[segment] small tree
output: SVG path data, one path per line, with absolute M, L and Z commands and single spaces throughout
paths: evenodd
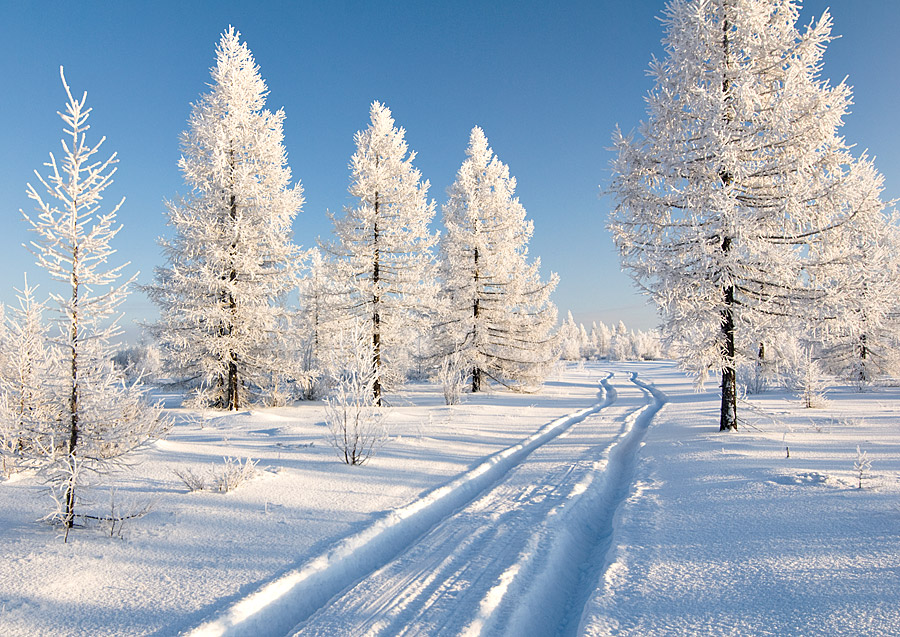
M 66 294 L 52 294 L 62 331 L 54 342 L 64 369 L 58 419 L 50 414 L 42 424 L 42 432 L 62 431 L 59 440 L 47 432 L 53 444 L 45 450 L 51 459 L 49 477 L 58 508 L 52 518 L 66 526 L 66 536 L 73 525 L 80 489 L 92 474 L 102 473 L 122 461 L 134 450 L 161 435 L 167 426 L 158 409 L 147 405 L 140 385 L 126 385 L 112 367 L 110 340 L 120 333 L 114 312 L 125 299 L 134 277 L 123 285 L 114 286 L 124 266 L 111 267 L 107 264 L 114 251 L 110 245 L 121 226 L 115 226 L 115 217 L 124 199 L 107 214 L 99 211 L 103 192 L 113 179 L 115 154 L 104 161 L 93 159 L 105 139 L 90 147 L 85 140 L 90 109 L 85 108 L 86 92 L 80 100 L 74 99 L 60 68 L 60 74 L 68 99 L 66 113 L 60 113 L 68 139 L 62 141 L 63 159 L 60 165 L 51 152 L 48 177 L 35 173 L 46 192 L 47 200 L 29 183 L 28 196 L 35 202 L 38 215 L 33 218 L 22 212 L 39 238 L 33 244 L 39 265 L 68 288 Z
M 862 489 L 862 482 L 871 469 L 871 461 L 867 455 L 867 451 L 863 451 L 858 444 L 856 449 L 857 455 L 854 464 L 854 473 L 856 474 L 858 481 L 858 489 Z
M 22 289 L 18 290 L 19 308 L 14 308 L 7 318 L 0 347 L 0 455 L 2 459 L 2 472 L 8 474 L 20 467 L 46 463 L 55 453 L 62 440 L 60 389 L 61 369 L 57 351 L 48 345 L 48 328 L 43 320 L 45 305 L 34 298 L 35 287 L 29 286 L 26 280 Z
M 795 339 L 789 339 L 783 346 L 784 358 L 782 368 L 782 374 L 787 388 L 798 396 L 805 408 L 818 408 L 823 406 L 826 402 L 825 396 L 828 386 L 822 365 L 815 352 L 817 348 L 810 342 L 805 342 Z
M 361 465 L 374 455 L 387 439 L 384 423 L 386 416 L 385 408 L 377 406 L 373 389 L 377 382 L 377 370 L 372 364 L 374 349 L 368 330 L 359 323 L 355 323 L 351 330 L 342 331 L 339 336 L 337 349 L 340 359 L 331 363 L 333 392 L 326 402 L 326 421 L 329 431 L 329 443 L 338 453 L 343 462 L 349 465 Z
M 328 353 L 336 344 L 337 331 L 336 320 L 334 307 L 339 298 L 332 268 L 333 264 L 327 260 L 319 249 L 313 248 L 308 253 L 307 266 L 299 283 L 300 311 L 295 329 L 295 339 L 299 344 L 299 373 L 303 378 L 301 396 L 307 400 L 316 400 L 326 393 L 330 381 L 327 368 Z
M 557 335 L 560 351 L 560 359 L 568 361 L 573 361 L 581 359 L 581 346 L 578 327 L 575 322 L 570 310 L 559 329 Z

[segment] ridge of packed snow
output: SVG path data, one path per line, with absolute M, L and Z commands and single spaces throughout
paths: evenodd
M 614 399 L 603 385 L 604 401 L 552 421 L 524 440 L 493 455 L 476 467 L 420 499 L 391 512 L 364 530 L 343 540 L 333 549 L 299 566 L 229 606 L 187 633 L 190 637 L 257 635 L 264 629 L 268 632 L 286 632 L 325 603 L 330 597 L 387 561 L 413 540 L 426 532 L 438 522 L 485 490 L 529 454 L 573 425 L 607 406 Z

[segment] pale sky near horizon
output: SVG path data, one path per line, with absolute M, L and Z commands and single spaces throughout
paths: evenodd
M 392 109 L 439 208 L 462 160 L 471 127 L 482 126 L 495 152 L 518 180 L 518 196 L 536 225 L 529 254 L 541 257 L 543 276 L 555 270 L 562 279 L 554 296 L 562 319 L 570 309 L 578 322 L 624 320 L 629 327 L 647 329 L 656 325 L 655 312 L 623 273 L 604 223 L 613 200 L 599 194 L 609 180 L 611 134 L 617 124 L 627 132 L 645 118 L 644 96 L 653 85 L 645 73 L 652 55 L 662 56 L 661 0 L 441 2 L 382 1 L 294 2 L 50 2 L 0 0 L 0 122 L 0 219 L 0 302 L 10 304 L 26 270 L 43 294 L 59 287 L 44 281 L 23 243 L 32 240 L 18 210 L 33 210 L 24 190 L 49 154 L 59 150 L 65 94 L 58 77 L 61 64 L 74 93 L 88 92 L 93 140 L 106 135 L 105 154 L 117 152 L 120 160 L 115 184 L 107 191 L 107 203 L 127 197 L 119 218 L 124 227 L 114 244 L 129 273 L 140 270 L 140 283 L 151 281 L 153 267 L 164 262 L 155 238 L 167 233 L 163 202 L 186 190 L 177 168 L 179 133 L 185 129 L 191 105 L 206 90 L 218 37 L 231 23 L 242 33 L 270 89 L 267 107 L 286 110 L 285 143 L 294 178 L 303 184 L 306 202 L 294 225 L 294 241 L 306 247 L 331 234 L 327 213 L 353 203 L 347 192 L 354 133 L 368 125 L 368 104 L 377 99 Z M 802 25 L 831 5 L 837 39 L 827 49 L 823 77 L 837 83 L 847 75 L 855 103 L 842 131 L 849 142 L 869 151 L 885 178 L 887 200 L 900 197 L 900 136 L 897 123 L 900 4 L 879 0 L 805 1 Z M 155 309 L 142 293 L 134 292 L 125 307 L 125 324 L 155 316 Z

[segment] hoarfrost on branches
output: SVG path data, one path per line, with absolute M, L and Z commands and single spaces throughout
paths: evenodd
M 467 155 L 449 192 L 449 201 L 442 207 L 446 232 L 441 244 L 444 289 L 439 320 L 446 352 L 459 352 L 470 370 L 472 391 L 481 391 L 488 376 L 501 383 L 527 388 L 540 385 L 554 361 L 557 343 L 553 331 L 557 316 L 556 308 L 549 298 L 559 279 L 554 273 L 547 282 L 540 281 L 540 258 L 528 263 L 528 244 L 533 231 L 533 222 L 526 220 L 526 211 L 515 195 L 516 181 L 490 148 L 483 130 L 476 126 L 471 132 Z
M 616 150 L 611 189 L 618 202 L 609 223 L 625 266 L 659 306 L 668 342 L 678 343 L 684 365 L 701 377 L 711 368 L 722 372 L 721 430 L 737 428 L 736 368 L 740 361 L 753 357 L 761 342 L 776 340 L 786 324 L 815 324 L 817 330 L 836 329 L 826 325 L 860 318 L 842 311 L 854 286 L 846 285 L 853 269 L 833 248 L 883 227 L 882 179 L 867 156 L 854 157 L 838 131 L 850 105 L 850 87 L 819 79 L 825 47 L 832 38 L 828 12 L 801 32 L 796 26 L 800 5 L 792 0 L 672 0 L 664 14 L 666 58 L 650 64 L 655 86 L 648 96 L 648 117 L 634 137 L 615 133 Z
M 113 181 L 115 154 L 103 161 L 94 158 L 104 140 L 91 147 L 86 140 L 90 110 L 85 107 L 86 92 L 80 100 L 73 97 L 60 68 L 60 74 L 68 99 L 65 112 L 59 114 L 65 124 L 61 163 L 50 153 L 48 177 L 35 173 L 47 194 L 42 195 L 29 183 L 28 196 L 36 203 L 36 218 L 23 213 L 38 238 L 33 244 L 38 265 L 66 287 L 66 294 L 51 294 L 61 332 L 52 342 L 62 370 L 57 379 L 43 379 L 58 392 L 58 404 L 51 414 L 45 408 L 45 397 L 33 397 L 32 406 L 38 411 L 40 420 L 31 425 L 40 429 L 40 434 L 30 438 L 42 460 L 58 508 L 50 519 L 63 525 L 67 531 L 74 526 L 76 510 L 83 489 L 93 477 L 126 460 L 129 453 L 163 434 L 168 424 L 160 415 L 159 409 L 146 404 L 144 390 L 137 383 L 127 384 L 113 367 L 111 339 L 120 334 L 115 310 L 125 299 L 134 277 L 124 284 L 115 285 L 124 266 L 110 267 L 107 263 L 115 251 L 109 244 L 122 226 L 116 226 L 116 216 L 122 201 L 109 212 L 100 211 L 103 190 Z M 23 310 L 26 324 L 36 308 L 24 290 Z M 41 329 L 28 327 L 36 339 Z
M 164 348 L 170 369 L 196 384 L 201 402 L 236 411 L 254 393 L 269 396 L 273 385 L 293 375 L 292 360 L 279 358 L 278 353 L 288 351 L 282 339 L 290 318 L 282 301 L 296 286 L 296 264 L 300 255 L 291 241 L 292 223 L 303 202 L 301 185 L 292 185 L 283 142 L 284 112 L 264 109 L 268 89 L 250 52 L 233 27 L 223 34 L 216 51 L 211 88 L 192 108 L 188 130 L 181 137 L 183 155 L 178 164 L 191 191 L 168 204 L 169 223 L 175 231 L 173 238 L 160 240 L 169 264 L 156 270 L 155 283 L 146 289 L 161 311 L 160 321 L 152 328 Z

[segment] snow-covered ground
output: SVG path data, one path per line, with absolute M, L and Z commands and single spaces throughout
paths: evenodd
M 740 634 L 890 634 L 900 623 L 896 592 L 900 583 L 900 390 L 880 389 L 861 394 L 836 387 L 826 408 L 807 411 L 788 395 L 773 393 L 753 398 L 740 433 L 718 434 L 716 388 L 699 393 L 671 363 L 595 363 L 560 371 L 538 395 L 493 394 L 469 396 L 463 405 L 445 407 L 438 387 L 412 384 L 391 398 L 390 441 L 367 466 L 345 467 L 326 443 L 321 404 L 229 414 L 172 409 L 177 421 L 169 437 L 144 453 L 141 464 L 117 481 L 116 499 L 123 512 L 152 498 L 152 511 L 109 537 L 102 530 L 75 529 L 65 545 L 55 531 L 34 521 L 49 510 L 45 489 L 36 476 L 19 475 L 0 484 L 0 635 L 215 635 Z M 189 491 L 174 471 L 220 471 L 225 457 L 257 459 L 258 475 L 229 493 Z M 859 444 L 873 462 L 859 490 L 853 468 Z M 108 513 L 109 492 L 98 491 L 91 511 Z

